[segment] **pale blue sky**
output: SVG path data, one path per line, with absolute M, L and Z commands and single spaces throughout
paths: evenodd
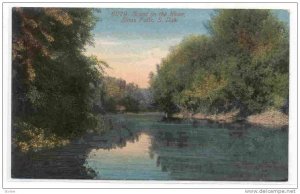
M 129 82 L 133 82 L 137 84 L 141 87 L 148 87 L 148 76 L 150 72 L 155 70 L 156 64 L 160 63 L 161 59 L 167 55 L 170 47 L 179 43 L 183 37 L 193 34 L 207 34 L 208 32 L 205 26 L 215 12 L 208 9 L 112 9 L 106 8 L 95 14 L 100 18 L 93 32 L 95 36 L 95 47 L 87 47 L 87 53 L 95 55 L 102 60 L 106 61 L 112 68 L 107 70 L 108 75 L 122 78 Z M 178 16 L 176 22 L 165 22 L 167 17 L 162 17 L 162 22 L 157 22 L 161 12 L 166 12 L 170 16 L 171 12 L 184 15 Z M 278 10 L 274 12 L 280 20 L 288 23 L 289 19 L 288 11 Z M 131 19 L 135 18 L 137 22 L 121 22 L 124 15 L 120 16 L 113 15 L 116 13 L 127 12 L 127 18 Z M 145 22 L 139 20 L 146 19 L 146 16 L 140 16 L 146 14 L 155 14 L 153 22 Z

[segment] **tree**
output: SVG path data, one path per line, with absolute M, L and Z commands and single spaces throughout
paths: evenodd
M 126 81 L 122 79 L 118 79 L 113 77 L 105 77 L 105 82 L 104 86 L 105 88 L 104 105 L 105 109 L 109 112 L 113 112 L 117 111 L 118 107 L 124 107 L 126 112 L 136 112 L 148 110 L 148 108 L 152 108 L 152 97 L 148 90 L 139 88 L 137 84 L 131 83 L 126 83 Z
M 217 12 L 208 25 L 210 33 L 210 36 L 191 36 L 184 38 L 180 44 L 172 48 L 168 56 L 162 60 L 155 75 L 151 75 L 150 83 L 156 104 L 165 112 L 169 115 L 179 110 L 184 111 L 210 113 L 226 112 L 235 109 L 240 109 L 240 116 L 244 117 L 250 114 L 262 111 L 269 107 L 281 108 L 287 100 L 288 96 L 288 66 L 289 62 L 288 31 L 285 25 L 281 22 L 268 10 L 222 10 Z
M 278 100 L 275 103 L 275 98 L 280 99 L 286 99 L 288 94 L 287 87 L 288 89 L 288 66 L 289 62 L 288 39 L 288 31 L 285 25 L 281 22 L 268 10 L 222 10 L 214 17 L 210 23 L 210 30 L 213 38 L 216 44 L 216 48 L 222 48 L 218 51 L 218 56 L 225 56 L 222 58 L 235 57 L 234 64 L 231 59 L 230 68 L 222 67 L 228 71 L 228 87 L 226 91 L 231 98 L 230 101 L 236 105 L 240 110 L 241 115 L 245 116 L 252 113 L 259 112 L 270 106 L 283 106 L 283 100 Z
M 36 126 L 50 131 L 60 136 L 66 136 L 66 137 L 79 135 L 87 129 L 95 127 L 97 121 L 93 108 L 96 96 L 101 94 L 103 68 L 106 64 L 101 61 L 96 60 L 95 57 L 88 57 L 83 54 L 85 45 L 92 43 L 92 36 L 91 31 L 95 25 L 96 19 L 93 14 L 93 10 L 89 9 L 61 8 L 14 8 L 13 13 L 13 85 L 14 113 L 15 119 L 20 119 Z M 21 103 L 26 105 L 24 110 L 18 108 Z

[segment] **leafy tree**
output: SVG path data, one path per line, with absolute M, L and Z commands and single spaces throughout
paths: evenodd
M 97 61 L 94 57 L 86 57 L 83 53 L 85 45 L 92 43 L 92 36 L 91 31 L 95 24 L 96 20 L 91 9 L 59 8 L 13 8 L 13 51 L 13 84 L 14 114 L 15 118 L 28 122 L 62 136 L 75 136 L 81 134 L 84 130 L 95 127 L 98 121 L 93 110 L 95 99 L 98 95 L 103 96 L 102 81 L 103 68 L 106 64 L 101 61 Z
M 150 82 L 155 101 L 158 106 L 169 115 L 179 110 L 183 111 L 187 110 L 193 112 L 215 113 L 236 109 L 240 109 L 240 116 L 246 116 L 253 113 L 260 112 L 271 106 L 278 108 L 282 107 L 285 103 L 288 96 L 288 66 L 289 62 L 288 31 L 286 25 L 278 20 L 269 10 L 222 10 L 216 12 L 208 26 L 210 32 L 210 36 L 197 36 L 193 35 L 185 38 L 180 44 L 172 48 L 168 56 L 160 64 L 156 74 L 152 74 Z
M 157 75 L 152 76 L 151 85 L 153 92 L 155 100 L 164 112 L 165 111 L 169 116 L 180 109 L 188 108 L 188 105 L 181 102 L 185 101 L 182 93 L 185 89 L 190 88 L 193 82 L 193 78 L 194 72 L 197 67 L 206 68 L 209 64 L 212 58 L 214 58 L 214 52 L 212 52 L 211 42 L 208 37 L 204 36 L 198 36 L 194 35 L 186 38 L 178 45 L 174 47 L 170 50 L 170 54 L 163 60 L 158 71 L 157 70 Z
M 211 33 L 217 48 L 222 48 L 218 51 L 218 56 L 223 55 L 225 59 L 230 56 L 235 58 L 235 64 L 231 64 L 229 69 L 232 74 L 228 77 L 229 83 L 226 92 L 232 97 L 231 102 L 235 104 L 240 110 L 240 114 L 245 115 L 261 111 L 270 106 L 282 106 L 274 102 L 274 97 L 283 99 L 287 98 L 288 92 L 284 87 L 288 89 L 288 78 L 287 80 L 289 59 L 288 58 L 288 32 L 286 26 L 281 22 L 268 10 L 222 10 L 214 17 L 210 23 L 210 27 Z
M 120 107 L 125 108 L 125 111 L 130 112 L 135 112 L 148 110 L 148 108 L 153 108 L 151 107 L 152 101 L 152 97 L 148 90 L 139 88 L 137 84 L 131 83 L 126 83 L 126 81 L 122 79 L 118 79 L 113 77 L 105 77 L 104 85 L 105 89 L 104 104 L 103 104 L 105 109 L 109 112 L 116 112 Z

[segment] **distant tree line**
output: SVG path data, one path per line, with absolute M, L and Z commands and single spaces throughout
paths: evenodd
M 105 77 L 104 81 L 105 89 L 106 94 L 103 100 L 103 109 L 109 112 L 130 112 L 149 111 L 154 110 L 153 101 L 152 95 L 148 89 L 139 88 L 137 84 L 131 83 L 126 83 L 126 81 L 122 79 L 118 79 L 113 77 Z
M 176 112 L 183 111 L 188 111 L 192 113 L 200 113 L 212 114 L 234 110 L 239 110 L 239 116 L 245 117 L 250 114 L 261 112 L 270 107 L 287 110 L 288 101 L 289 77 L 289 33 L 287 25 L 277 19 L 270 10 L 220 10 L 215 13 L 207 25 L 209 31 L 209 35 L 194 35 L 184 38 L 181 43 L 176 46 L 171 48 L 167 57 L 162 60 L 157 69 L 157 73 L 151 73 L 150 78 L 151 90 L 153 94 L 155 103 L 162 111 L 166 112 L 169 116 Z

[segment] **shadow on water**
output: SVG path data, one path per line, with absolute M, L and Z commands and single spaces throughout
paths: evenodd
M 128 129 L 124 120 L 118 120 L 112 124 L 112 128 L 104 134 L 93 133 L 89 133 L 73 141 L 68 145 L 61 148 L 36 152 L 30 152 L 26 154 L 12 150 L 12 178 L 17 178 L 62 179 L 93 179 L 96 175 L 93 170 L 84 166 L 86 158 L 92 149 L 99 149 L 110 150 L 118 148 L 125 147 L 128 142 L 132 142 L 133 143 L 139 140 L 139 133 Z M 107 119 L 111 122 L 110 118 Z
M 44 178 L 84 178 L 126 180 L 207 180 L 266 181 L 286 181 L 288 176 L 288 137 L 287 128 L 278 129 L 274 128 L 266 128 L 250 125 L 246 123 L 234 123 L 230 124 L 213 122 L 205 120 L 189 121 L 181 120 L 162 122 L 159 115 L 136 114 L 130 115 L 110 115 L 109 117 L 114 125 L 111 130 L 102 135 L 88 134 L 65 148 L 39 154 L 39 159 L 32 162 L 36 172 L 33 176 L 32 170 L 17 177 Z M 77 166 L 73 162 L 77 160 Z

